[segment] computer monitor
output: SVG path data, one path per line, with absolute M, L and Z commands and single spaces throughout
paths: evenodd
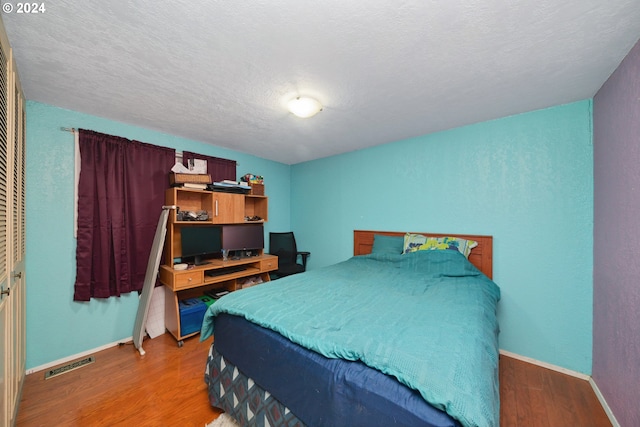
M 220 255 L 222 248 L 222 228 L 219 226 L 195 226 L 185 226 L 181 227 L 181 236 L 182 258 L 194 257 L 194 265 L 200 265 L 207 264 L 202 257 Z
M 222 228 L 222 249 L 228 253 L 235 251 L 237 256 L 239 251 L 249 251 L 260 250 L 264 248 L 264 229 L 262 224 L 244 224 L 240 225 L 224 225 Z

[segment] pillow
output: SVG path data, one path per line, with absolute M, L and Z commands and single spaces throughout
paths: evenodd
M 404 236 L 390 236 L 374 234 L 374 240 L 371 254 L 399 254 L 403 253 Z
M 473 248 L 477 246 L 478 242 L 455 237 L 429 237 L 418 234 L 405 233 L 403 244 L 403 254 L 423 250 L 456 250 L 463 254 L 467 258 Z

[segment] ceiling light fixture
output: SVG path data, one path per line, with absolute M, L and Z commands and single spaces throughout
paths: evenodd
M 288 106 L 289 111 L 295 115 L 302 118 L 308 118 L 313 116 L 322 110 L 322 106 L 319 101 L 313 98 L 304 96 L 300 96 L 289 101 Z

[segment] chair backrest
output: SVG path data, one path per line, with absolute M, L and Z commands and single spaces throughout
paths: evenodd
M 269 253 L 278 256 L 278 263 L 282 265 L 291 264 L 295 264 L 297 256 L 297 248 L 295 238 L 293 232 L 269 232 Z

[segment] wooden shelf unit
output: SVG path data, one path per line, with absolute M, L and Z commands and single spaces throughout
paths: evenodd
M 245 217 L 252 217 L 257 216 L 261 218 L 263 222 L 267 221 L 268 215 L 268 199 L 266 196 L 258 195 L 246 195 L 244 201 L 244 207 Z
M 181 330 L 179 310 L 179 300 L 200 297 L 210 290 L 223 291 L 221 290 L 234 291 L 240 289 L 243 280 L 252 277 L 260 277 L 264 283 L 270 281 L 269 272 L 278 269 L 278 257 L 273 255 L 263 254 L 257 256 L 234 260 L 224 261 L 220 259 L 209 260 L 209 264 L 198 266 L 193 266 L 186 270 L 176 271 L 173 267 L 166 265 L 161 266 L 159 276 L 165 290 L 165 327 L 181 345 L 182 340 L 195 335 L 199 332 L 182 335 Z M 224 271 L 224 268 L 242 266 L 246 270 L 213 276 L 209 276 L 207 273 Z
M 178 209 L 170 212 L 164 248 L 164 265 L 160 266 L 159 279 L 165 290 L 165 327 L 176 339 L 181 346 L 183 339 L 197 334 L 197 332 L 182 336 L 180 327 L 179 300 L 198 297 L 213 289 L 233 291 L 237 290 L 244 279 L 254 276 L 260 277 L 263 282 L 270 281 L 269 272 L 277 270 L 278 266 L 277 256 L 265 254 L 261 250 L 258 255 L 237 260 L 207 259 L 208 264 L 197 266 L 191 266 L 186 270 L 174 270 L 174 260 L 182 258 L 181 235 L 183 228 L 227 224 L 258 224 L 268 221 L 268 197 L 260 195 L 249 195 L 174 187 L 166 190 L 165 199 L 167 205 L 176 205 Z M 209 218 L 205 221 L 178 221 L 178 212 L 185 211 L 206 211 Z M 244 266 L 245 270 L 210 277 L 207 272 L 222 271 L 226 268 Z M 259 216 L 260 220 L 247 220 Z
M 234 224 L 254 224 L 263 223 L 268 220 L 268 197 L 208 191 L 175 187 L 167 189 L 165 196 L 166 204 L 178 206 L 179 211 L 206 211 L 210 218 L 206 221 L 177 221 L 178 210 L 172 211 L 169 218 L 166 240 L 164 250 L 164 260 L 167 265 L 173 266 L 174 259 L 181 257 L 181 229 L 186 226 Z M 245 219 L 257 216 L 263 219 L 257 221 L 249 221 Z

